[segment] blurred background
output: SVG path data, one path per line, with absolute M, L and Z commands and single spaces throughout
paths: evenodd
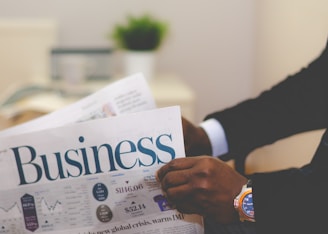
M 328 0 L 205 0 L 201 1 L 173 0 L 162 1 L 144 0 L 133 1 L 129 0 L 97 0 L 91 1 L 69 0 L 38 0 L 28 1 L 10 0 L 12 1 L 0 0 L 0 20 L 17 19 L 22 20 L 49 20 L 55 24 L 54 40 L 49 43 L 58 48 L 114 48 L 113 41 L 107 36 L 116 23 L 124 21 L 128 14 L 138 15 L 147 12 L 168 23 L 170 29 L 162 45 L 157 52 L 156 63 L 156 74 L 165 76 L 167 74 L 178 78 L 193 94 L 193 111 L 191 121 L 198 124 L 205 115 L 219 109 L 223 109 L 247 98 L 252 97 L 305 66 L 321 52 L 325 45 L 327 39 L 328 17 Z M 284 167 L 301 165 L 309 160 L 306 155 L 311 155 L 321 134 L 316 132 L 309 135 L 297 136 L 256 151 L 248 159 L 248 171 L 271 170 L 281 167 L 280 162 L 283 162 Z M 113 53 L 111 60 L 112 74 L 122 74 L 122 61 L 119 53 Z M 296 162 L 285 158 L 290 154 L 304 155 Z M 0 77 L 3 90 L 11 77 Z M 271 164 L 269 156 L 264 158 L 257 155 L 277 155 Z M 0 50 L 0 57 L 11 57 Z M 303 148 L 302 140 L 306 142 L 307 147 Z M 52 78 L 48 69 L 49 76 L 44 79 Z M 169 88 L 166 93 L 170 95 Z

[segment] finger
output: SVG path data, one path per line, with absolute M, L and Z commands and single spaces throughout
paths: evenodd
M 187 170 L 180 170 L 176 171 L 171 171 L 167 173 L 166 174 L 161 181 L 162 190 L 166 191 L 168 189 L 172 187 L 176 187 L 187 183 L 189 182 L 189 171 Z
M 184 201 L 184 200 L 192 197 L 193 195 L 191 186 L 188 184 L 182 184 L 180 185 L 168 188 L 165 192 L 167 198 L 172 202 L 176 204 L 177 203 Z
M 187 169 L 191 168 L 194 164 L 195 163 L 193 159 L 194 158 L 178 158 L 176 159 L 175 159 L 166 164 L 159 169 L 156 174 L 156 179 L 157 177 L 158 181 L 161 181 L 168 172 L 180 170 Z
M 177 196 L 173 194 L 179 194 L 179 192 L 173 190 L 179 190 L 178 188 L 174 188 L 169 190 L 168 194 L 165 194 L 166 197 L 169 203 L 169 204 L 180 212 L 185 213 L 191 214 L 194 213 L 198 213 L 198 215 L 201 211 L 201 210 L 194 200 L 193 196 L 192 194 L 188 194 L 188 196 L 185 196 L 181 194 L 179 195 Z M 181 186 L 181 191 L 185 191 L 188 189 L 184 186 Z

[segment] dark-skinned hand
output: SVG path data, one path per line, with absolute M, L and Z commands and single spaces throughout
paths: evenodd
M 205 155 L 210 155 L 212 154 L 212 150 L 209 139 L 205 131 L 201 127 L 197 126 L 197 127 L 190 122 L 186 118 L 182 117 L 182 124 L 183 128 L 184 142 L 185 150 L 187 157 L 202 155 L 207 154 Z
M 199 214 L 205 217 L 209 217 L 220 223 L 230 223 L 236 221 L 238 217 L 233 205 L 233 200 L 239 193 L 243 185 L 247 183 L 247 178 L 241 175 L 228 165 L 222 161 L 216 158 L 208 156 L 200 156 L 198 157 L 179 158 L 173 160 L 159 169 L 157 173 L 157 177 L 162 187 L 162 189 L 169 202 L 175 206 L 177 210 L 183 213 L 194 213 Z

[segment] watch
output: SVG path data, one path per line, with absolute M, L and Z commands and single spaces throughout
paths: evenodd
M 246 221 L 255 222 L 255 218 L 253 202 L 252 191 L 252 185 L 251 180 L 248 180 L 247 184 L 244 185 L 239 195 L 238 194 L 234 200 L 234 206 L 239 215 L 240 219 L 241 222 Z

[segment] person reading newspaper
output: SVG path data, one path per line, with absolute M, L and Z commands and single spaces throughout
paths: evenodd
M 297 72 L 255 98 L 243 101 L 232 107 L 208 115 L 200 126 L 195 126 L 183 118 L 186 155 L 195 157 L 180 158 L 172 161 L 159 169 L 157 175 L 167 199 L 180 211 L 187 213 L 197 213 L 205 216 L 205 233 L 243 233 L 276 234 L 328 233 L 328 227 L 326 223 L 328 204 L 325 200 L 328 194 L 328 132 L 326 131 L 311 161 L 302 167 L 263 173 L 257 173 L 245 176 L 236 171 L 221 160 L 220 155 L 233 159 L 249 153 L 256 148 L 272 143 L 280 139 L 302 132 L 328 128 L 328 43 L 322 53 L 306 67 Z

